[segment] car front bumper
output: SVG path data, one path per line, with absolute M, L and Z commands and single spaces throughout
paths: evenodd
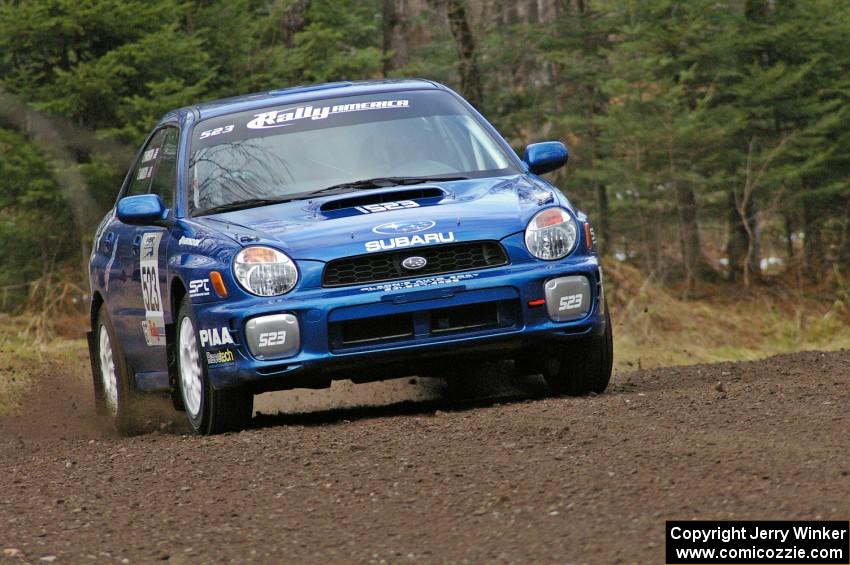
M 552 351 L 557 342 L 588 335 L 601 335 L 605 330 L 604 300 L 601 269 L 595 256 L 586 255 L 552 262 L 532 261 L 465 273 L 363 286 L 335 288 L 310 288 L 273 299 L 250 298 L 193 305 L 202 328 L 228 328 L 234 344 L 207 347 L 209 382 L 216 389 L 249 385 L 255 392 L 296 388 L 324 388 L 334 379 L 350 379 L 359 382 L 440 371 L 457 367 L 457 360 L 513 358 L 519 351 Z M 584 280 L 585 298 L 577 298 L 577 280 Z M 566 307 L 568 321 L 558 321 L 558 306 Z

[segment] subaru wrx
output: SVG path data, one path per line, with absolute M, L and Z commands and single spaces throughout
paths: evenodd
M 142 392 L 166 391 L 197 433 L 209 434 L 241 428 L 252 415 L 254 394 L 273 390 L 328 387 L 333 379 L 350 379 L 356 383 L 412 375 L 443 375 L 455 367 L 491 360 L 513 360 L 517 374 L 542 374 L 555 394 L 601 393 L 609 382 L 613 356 L 611 328 L 593 230 L 587 217 L 541 175 L 567 164 L 567 149 L 560 141 L 530 144 L 520 159 L 498 132 L 469 104 L 446 86 L 422 80 L 327 84 L 265 92 L 178 109 L 164 116 L 141 147 L 112 208 L 97 229 L 90 265 L 92 304 L 89 339 L 97 404 L 124 432 L 133 428 L 135 398 Z

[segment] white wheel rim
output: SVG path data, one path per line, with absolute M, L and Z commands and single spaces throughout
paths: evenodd
M 181 321 L 179 337 L 180 381 L 185 410 L 193 418 L 197 418 L 201 408 L 202 384 L 202 371 L 200 363 L 200 357 L 194 324 L 190 318 L 186 317 Z
M 101 325 L 99 332 L 99 351 L 101 378 L 103 394 L 107 408 L 112 416 L 116 416 L 118 412 L 118 387 L 116 370 L 111 342 L 108 332 L 105 326 Z

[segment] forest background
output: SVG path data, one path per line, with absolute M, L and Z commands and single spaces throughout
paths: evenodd
M 570 164 L 549 177 L 594 223 L 612 285 L 620 364 L 626 366 L 758 357 L 778 351 L 849 346 L 847 305 L 850 293 L 850 77 L 850 3 L 841 0 L 285 0 L 0 0 L 0 312 L 28 320 L 18 328 L 28 337 L 79 336 L 84 326 L 54 322 L 85 310 L 87 283 L 84 272 L 95 224 L 110 209 L 134 153 L 161 115 L 171 108 L 243 93 L 325 81 L 423 77 L 443 82 L 459 91 L 489 118 L 518 152 L 533 141 L 562 140 L 571 148 Z

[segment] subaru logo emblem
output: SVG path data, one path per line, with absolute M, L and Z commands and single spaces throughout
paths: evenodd
M 372 231 L 377 234 L 391 235 L 404 234 L 408 234 L 420 232 L 427 230 L 435 226 L 436 222 L 431 220 L 420 220 L 422 221 L 406 222 L 395 222 L 384 224 L 374 227 Z
M 424 257 L 418 256 L 413 256 L 407 258 L 402 261 L 402 265 L 405 269 L 410 270 L 417 270 L 421 269 L 427 265 L 427 261 Z

